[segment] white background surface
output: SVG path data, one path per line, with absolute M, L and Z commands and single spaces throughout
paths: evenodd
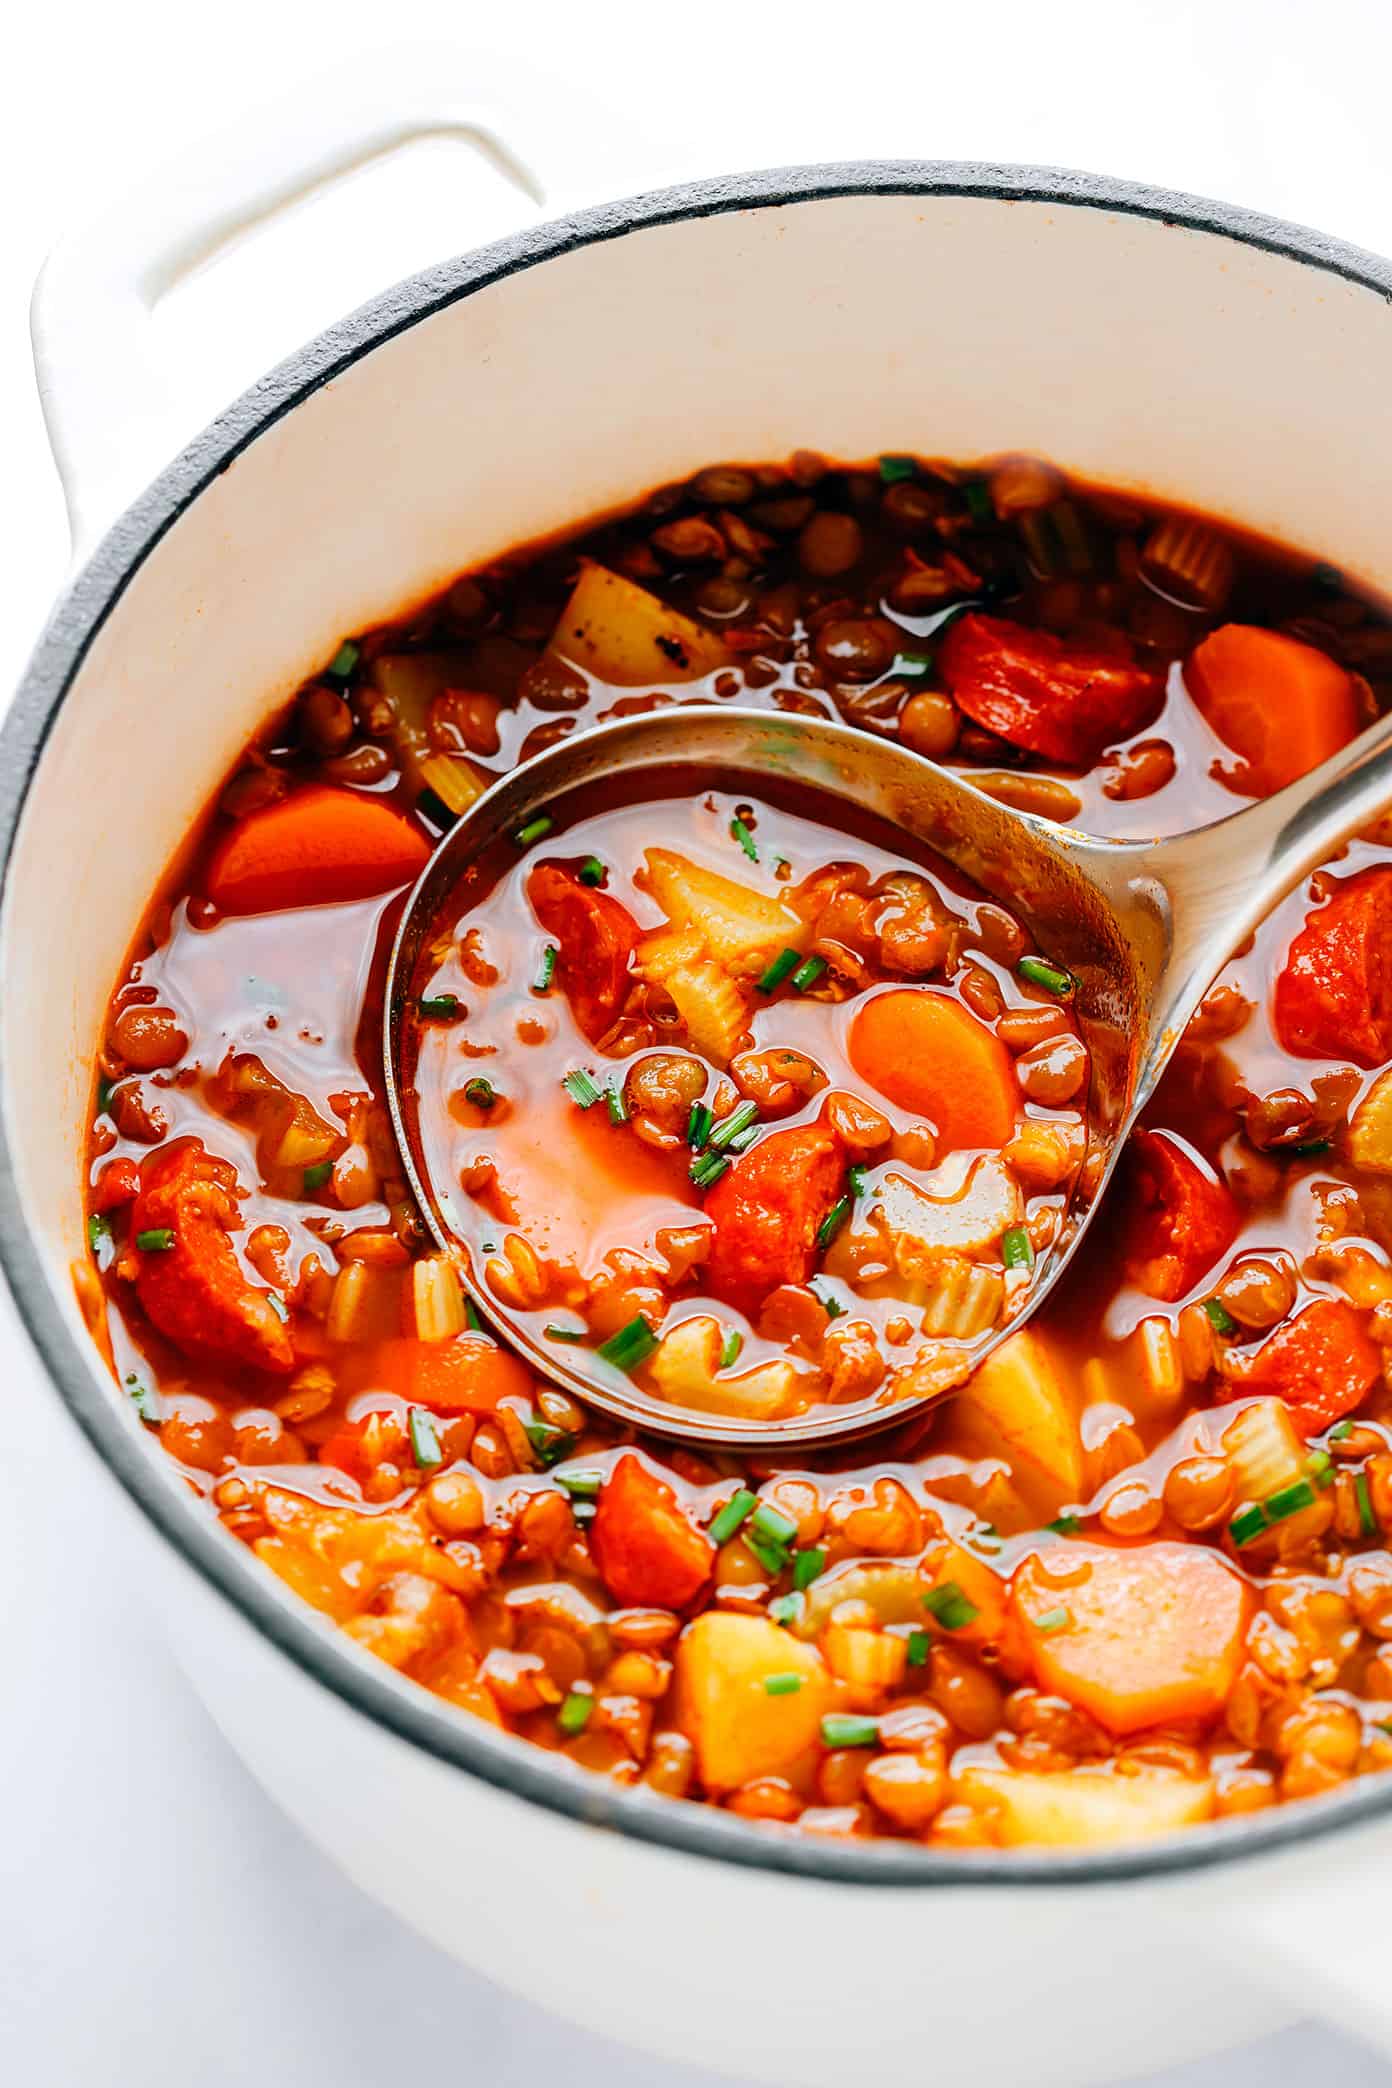
M 716 170 L 850 156 L 984 157 L 1089 168 L 1225 196 L 1392 251 L 1392 145 L 1386 117 L 1392 21 L 1382 0 L 918 0 L 902 9 L 862 0 L 819 29 L 810 5 L 551 4 L 486 10 L 431 0 L 240 0 L 235 10 L 147 0 L 97 8 L 51 2 L 6 25 L 0 158 L 0 698 L 11 688 L 66 564 L 67 535 L 29 371 L 25 304 L 40 259 L 70 220 L 251 104 L 299 79 L 306 96 L 339 91 L 322 68 L 367 72 L 385 34 L 430 39 L 429 67 L 519 104 L 559 165 L 575 132 L 609 164 L 586 185 L 613 193 Z M 701 2088 L 707 2077 L 653 2063 L 569 2030 L 445 1961 L 349 1888 L 268 1805 L 203 1715 L 164 1652 L 124 1508 L 46 1396 L 0 1292 L 0 2082 L 31 2088 L 368 2088 L 430 2076 L 524 2088 L 563 2078 L 578 2088 Z M 155 334 L 170 367 L 170 446 L 258 369 L 382 283 L 528 216 L 502 182 L 453 146 L 433 145 L 346 184 L 177 294 Z M 1313 2025 L 1152 2082 L 1152 2088 L 1388 2088 L 1392 2065 Z

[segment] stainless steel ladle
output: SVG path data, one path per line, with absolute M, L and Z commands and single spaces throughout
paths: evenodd
M 1273 796 L 1206 827 L 1163 839 L 1116 841 L 1095 838 L 1003 806 L 963 778 L 885 739 L 809 715 L 692 704 L 622 720 L 562 741 L 502 779 L 472 805 L 440 843 L 409 898 L 390 958 L 385 1019 L 385 1063 L 393 1121 L 411 1183 L 440 1246 L 457 1257 L 464 1288 L 537 1369 L 603 1410 L 671 1438 L 767 1451 L 823 1445 L 907 1420 L 933 1400 L 908 1400 L 882 1407 L 823 1408 L 782 1421 L 744 1421 L 666 1406 L 586 1349 L 558 1354 L 489 1291 L 449 1218 L 450 1188 L 432 1181 L 421 1162 L 402 1020 L 419 957 L 468 864 L 568 794 L 609 778 L 694 766 L 749 792 L 763 779 L 797 782 L 887 820 L 952 863 L 1028 921 L 1041 949 L 1076 978 L 1075 1013 L 1092 1053 L 1091 1138 L 1085 1197 L 1079 1192 L 1020 1312 L 972 1346 L 974 1362 L 1021 1325 L 1052 1291 L 1086 1233 L 1136 1116 L 1153 1091 L 1193 1011 L 1227 958 L 1299 879 L 1382 810 L 1392 794 L 1392 715 L 1385 716 L 1327 762 Z

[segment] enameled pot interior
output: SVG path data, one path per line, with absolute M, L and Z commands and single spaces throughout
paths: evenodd
M 1213 510 L 1331 559 L 1370 585 L 1392 588 L 1392 474 L 1368 468 L 1384 415 L 1392 316 L 1377 265 L 1280 227 L 1202 221 L 1208 207 L 1040 175 L 1037 182 L 926 168 L 756 178 L 642 202 L 500 246 L 401 288 L 267 381 L 166 476 L 100 552 L 55 620 L 6 734 L 16 830 L 8 868 L 4 925 L 5 1254 L 12 1282 L 65 1393 L 149 1510 L 245 1608 L 261 1569 L 203 1528 L 117 1404 L 76 1313 L 68 1269 L 82 1249 L 81 1160 L 95 1038 L 134 926 L 155 884 L 243 743 L 338 642 L 513 543 L 575 523 L 716 459 L 776 459 L 801 446 L 852 458 L 894 449 L 961 459 L 1020 449 L 1054 458 L 1082 475 Z M 568 1810 L 595 1809 L 550 1765 L 509 1772 L 517 1754 L 385 1674 L 367 1694 L 399 1700 L 398 1728 Z M 824 1849 L 796 1867 L 871 1876 L 884 1854 Z M 638 1830 L 716 1849 L 728 1827 L 652 1827 Z M 333 1684 L 364 1701 L 358 1665 L 345 1661 Z M 943 1859 L 912 1850 L 920 1875 L 943 1875 Z M 621 1793 L 603 1804 L 624 1825 Z

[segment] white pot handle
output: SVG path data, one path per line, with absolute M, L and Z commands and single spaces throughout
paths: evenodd
M 159 366 L 149 321 L 158 302 L 177 282 L 237 235 L 266 221 L 316 187 L 423 138 L 452 135 L 468 142 L 512 182 L 527 202 L 556 212 L 623 189 L 617 148 L 633 141 L 592 103 L 571 113 L 555 82 L 496 57 L 463 57 L 458 50 L 400 47 L 317 73 L 126 194 L 64 239 L 43 266 L 30 309 L 33 355 L 48 433 L 68 507 L 75 548 L 87 545 L 201 419 L 179 370 Z M 538 170 L 555 160 L 564 164 L 564 187 Z M 467 72 L 467 91 L 453 82 Z

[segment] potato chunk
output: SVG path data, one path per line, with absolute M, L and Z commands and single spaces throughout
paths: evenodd
M 740 975 L 756 978 L 785 947 L 804 949 L 810 933 L 808 924 L 780 899 L 712 871 L 673 851 L 652 847 L 645 852 L 645 885 L 674 927 L 695 932 L 709 956 Z
M 985 1765 L 968 1767 L 955 1781 L 954 1795 L 962 1801 L 993 1813 L 1000 1840 L 1006 1846 L 1100 1847 L 1154 1838 L 1212 1817 L 1215 1786 L 1210 1778 L 1190 1778 L 1159 1770 L 1125 1776 L 1110 1768 L 1080 1768 L 1054 1773 L 1040 1773 Z
M 1064 1503 L 1080 1499 L 1083 1489 L 1083 1455 L 1076 1405 L 1042 1336 L 1027 1327 L 1009 1337 L 981 1364 L 953 1403 L 953 1429 L 965 1448 L 978 1456 L 1000 1456 L 1010 1464 L 1015 1484 L 1032 1507 L 1044 1517 L 1052 1517 Z
M 1040 1684 L 1089 1713 L 1109 1732 L 1122 1736 L 1154 1725 L 1217 1716 L 1238 1674 L 1251 1607 L 1251 1591 L 1219 1554 L 1190 1545 L 1162 1542 L 1123 1550 L 1075 1542 L 1050 1547 L 1017 1569 L 1011 1597 Z
M 724 1335 L 721 1323 L 710 1314 L 699 1314 L 682 1321 L 664 1335 L 650 1364 L 652 1383 L 665 1401 L 694 1410 L 727 1414 L 756 1419 L 774 1419 L 785 1413 L 796 1388 L 798 1372 L 787 1359 L 773 1360 L 738 1374 L 722 1373 L 720 1361 Z
M 933 1278 L 947 1255 L 971 1260 L 986 1255 L 998 1258 L 1001 1236 L 1023 1215 L 1019 1185 L 999 1160 L 988 1156 L 974 1161 L 964 1179 L 943 1195 L 932 1195 L 895 1171 L 886 1175 L 880 1190 L 878 1212 L 872 1212 L 872 1221 L 886 1233 L 900 1275 Z
M 675 1684 L 678 1725 L 694 1743 L 701 1780 L 711 1793 L 730 1791 L 757 1777 L 784 1776 L 805 1785 L 814 1762 L 822 1715 L 832 1707 L 836 1691 L 819 1653 L 766 1618 L 709 1610 L 688 1626 L 677 1646 Z M 770 1695 L 764 1685 L 770 1676 L 799 1676 L 799 1687 Z
M 1366 1171 L 1383 1175 L 1392 1174 L 1392 1069 L 1380 1075 L 1354 1113 L 1350 1123 L 1348 1138 L 1348 1154 L 1353 1163 Z
M 617 685 L 668 684 L 695 680 L 727 664 L 728 648 L 716 633 L 680 614 L 634 582 L 594 562 L 586 562 L 551 637 L 550 650 L 602 680 Z

